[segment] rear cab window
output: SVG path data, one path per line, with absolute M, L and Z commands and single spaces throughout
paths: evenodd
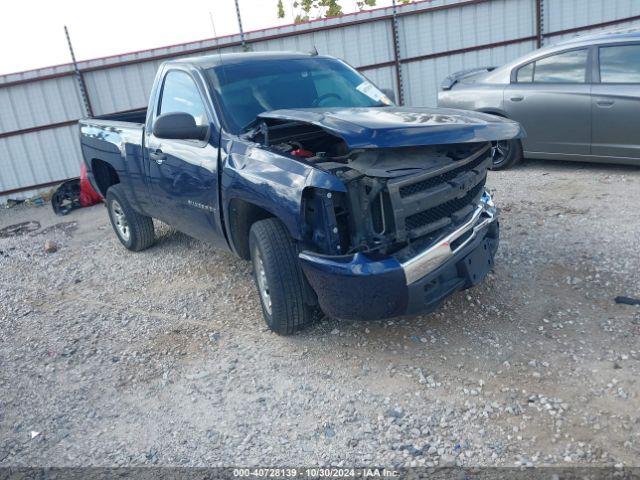
M 625 45 L 599 46 L 598 51 L 600 82 L 605 83 L 640 84 L 640 44 Z

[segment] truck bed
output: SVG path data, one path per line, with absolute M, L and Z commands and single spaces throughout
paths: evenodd
M 89 179 L 96 190 L 105 196 L 108 187 L 115 175 L 125 186 L 133 188 L 130 179 L 142 178 L 144 174 L 142 158 L 142 148 L 144 140 L 144 125 L 146 121 L 146 108 L 123 113 L 104 115 L 80 119 L 80 144 Z M 107 167 L 113 171 L 113 175 L 104 173 Z

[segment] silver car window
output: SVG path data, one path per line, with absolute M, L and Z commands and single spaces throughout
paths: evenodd
M 528 83 L 532 82 L 533 78 L 534 63 L 532 62 L 522 67 L 517 71 L 517 75 L 516 80 L 519 83 Z
M 599 47 L 600 77 L 601 83 L 640 83 L 640 44 L 634 45 L 625 45 L 605 47 Z
M 585 79 L 588 51 L 584 49 L 565 52 L 540 59 L 535 62 L 533 75 L 534 83 L 585 83 Z

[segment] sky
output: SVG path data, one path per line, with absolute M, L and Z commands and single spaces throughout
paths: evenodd
M 157 0 L 99 0 L 90 2 L 79 0 L 4 0 L 0 20 L 0 74 L 4 74 L 71 62 L 63 27 L 68 25 L 77 61 L 214 37 L 209 11 L 213 15 L 217 36 L 239 33 L 234 0 L 181 0 L 177 1 Z M 277 17 L 277 0 L 239 0 L 244 31 L 249 31 L 293 22 L 293 0 L 283 0 L 286 16 L 283 20 Z M 356 11 L 356 0 L 340 0 L 344 13 Z M 377 0 L 377 6 L 388 6 L 392 0 Z

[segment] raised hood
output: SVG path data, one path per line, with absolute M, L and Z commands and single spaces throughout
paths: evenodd
M 519 123 L 499 117 L 476 112 L 448 109 L 401 107 L 374 107 L 370 108 L 337 108 L 291 109 L 276 110 L 262 113 L 258 117 L 270 123 L 274 121 L 283 122 L 299 122 L 313 124 L 342 139 L 351 149 L 362 148 L 377 148 L 419 146 L 493 141 L 525 137 L 524 132 Z

